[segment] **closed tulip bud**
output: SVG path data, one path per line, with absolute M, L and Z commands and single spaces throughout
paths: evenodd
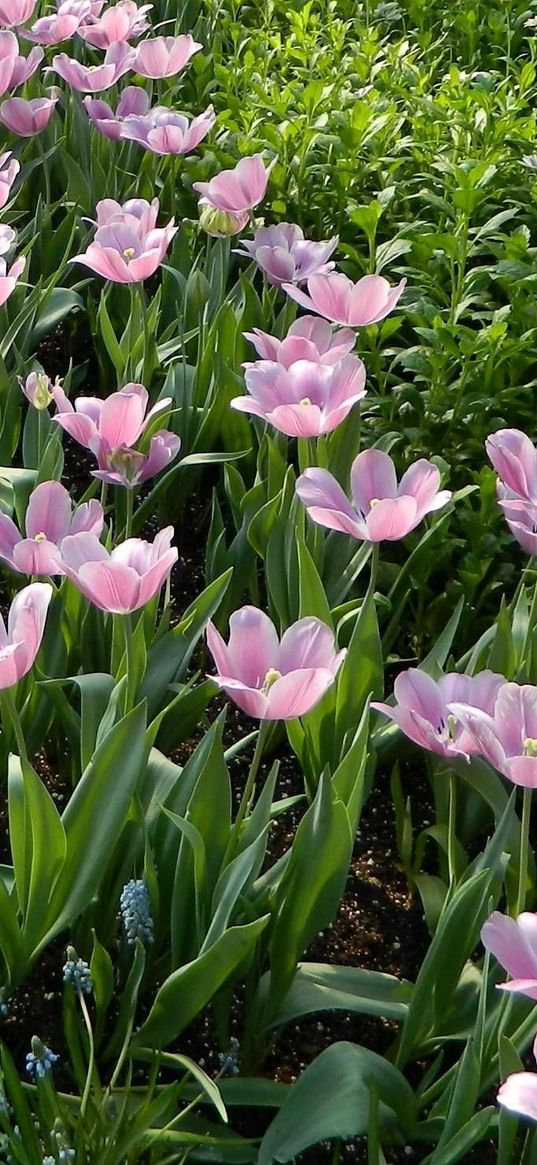
M 249 212 L 245 211 L 239 213 L 221 210 L 215 208 L 203 199 L 199 203 L 200 209 L 200 216 L 199 220 L 200 228 L 213 237 L 228 237 L 233 236 L 241 232 L 249 221 Z

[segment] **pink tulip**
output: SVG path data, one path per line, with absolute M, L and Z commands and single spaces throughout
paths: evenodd
M 206 198 L 200 198 L 198 203 L 200 228 L 211 237 L 217 237 L 226 238 L 241 233 L 249 222 L 250 215 L 248 210 L 238 213 L 216 209 Z
M 0 210 L 4 207 L 8 201 L 10 196 L 12 186 L 20 170 L 20 164 L 16 159 L 12 159 L 12 152 L 7 152 L 0 155 Z
M 280 287 L 284 282 L 300 283 L 317 274 L 326 274 L 334 268 L 334 262 L 327 262 L 338 244 L 338 236 L 324 242 L 316 242 L 305 239 L 302 229 L 297 225 L 286 223 L 266 227 L 262 227 L 257 230 L 252 241 L 241 240 L 241 247 L 234 252 L 251 258 L 266 276 L 269 283 Z
M 27 58 L 20 55 L 17 37 L 13 31 L 1 30 L 0 35 L 0 95 L 4 94 L 9 88 L 14 88 L 24 83 L 37 69 L 43 58 L 43 50 L 39 48 L 33 49 Z
M 509 1111 L 533 1121 L 537 1121 L 537 1072 L 517 1072 L 507 1078 L 498 1091 L 497 1100 L 501 1106 Z M 537 1038 L 533 1046 L 533 1056 L 537 1061 Z
M 153 4 L 148 4 L 138 7 L 134 0 L 121 0 L 116 5 L 104 9 L 100 17 L 86 22 L 78 28 L 78 35 L 93 46 L 103 50 L 118 42 L 126 42 L 141 35 L 149 26 L 146 15 L 152 8 Z
M 36 0 L 0 0 L 0 25 L 9 27 L 21 25 L 27 22 L 32 15 L 36 4 Z
M 517 429 L 501 429 L 486 439 L 486 449 L 489 457 L 502 482 L 512 494 L 531 502 L 537 504 L 537 450 L 528 436 Z
M 217 668 L 216 682 L 246 714 L 262 720 L 289 720 L 305 715 L 318 703 L 332 684 L 346 654 L 345 650 L 336 652 L 333 632 L 317 618 L 303 618 L 286 630 L 280 642 L 273 623 L 262 611 L 252 606 L 245 606 L 231 615 L 228 645 L 210 621 L 207 628 L 207 641 Z
M 201 194 L 215 209 L 234 214 L 241 214 L 254 208 L 265 196 L 270 172 L 276 159 L 265 168 L 262 156 L 258 155 L 242 158 L 233 169 L 221 172 L 209 182 L 194 183 L 193 188 Z
M 18 280 L 24 270 L 26 263 L 25 257 L 18 257 L 8 270 L 5 259 L 0 259 L 0 307 L 4 304 L 10 296 L 14 290 Z
M 6 254 L 10 249 L 16 239 L 16 233 L 14 229 L 4 224 L 0 224 L 0 256 Z
M 537 913 L 523 912 L 515 919 L 494 911 L 483 925 L 481 932 L 481 940 L 486 950 L 490 952 L 511 977 L 511 981 L 500 985 L 501 989 L 510 992 L 521 993 L 537 1001 Z
M 170 546 L 174 532 L 171 526 L 159 532 L 152 543 L 134 537 L 118 545 L 109 553 L 95 535 L 81 533 L 63 538 L 60 549 L 64 571 L 86 598 L 101 610 L 118 614 L 132 612 L 143 606 L 157 594 L 178 557 L 177 549 Z
M 149 107 L 150 102 L 149 93 L 137 86 L 128 86 L 122 91 L 115 114 L 107 102 L 87 96 L 82 100 L 89 119 L 99 132 L 110 139 L 118 140 L 122 137 L 125 119 L 133 115 L 143 118 Z
M 38 98 L 30 100 L 14 97 L 3 102 L 0 106 L 0 121 L 5 125 L 7 129 L 21 137 L 31 137 L 43 131 L 51 119 L 58 98 Z
M 23 31 L 22 35 L 28 40 L 41 45 L 49 46 L 58 44 L 65 40 L 69 39 L 78 31 L 80 24 L 91 14 L 91 5 L 90 0 L 65 0 L 59 5 L 56 13 L 38 19 L 31 29 Z
M 395 307 L 407 283 L 403 279 L 398 285 L 392 288 L 386 279 L 377 275 L 364 276 L 355 284 L 344 274 L 335 272 L 327 274 L 312 275 L 307 282 L 308 295 L 291 283 L 282 284 L 283 290 L 301 306 L 309 312 L 314 312 L 335 323 L 357 327 L 368 326 L 384 319 Z
M 492 714 L 499 690 L 506 682 L 503 676 L 486 670 L 474 676 L 450 672 L 436 681 L 422 671 L 413 667 L 399 674 L 394 684 L 395 707 L 381 702 L 373 702 L 372 707 L 388 716 L 410 740 L 427 750 L 442 756 L 461 756 L 467 759 L 479 750 L 473 738 L 466 730 L 461 715 L 462 707 L 469 712 L 476 709 Z
M 0 557 L 15 571 L 30 575 L 52 575 L 63 574 L 59 546 L 64 537 L 85 531 L 99 537 L 104 523 L 104 514 L 99 501 L 92 500 L 73 509 L 69 493 L 60 482 L 48 481 L 37 486 L 30 496 L 25 519 L 25 536 L 21 535 L 12 519 L 0 512 Z
M 124 43 L 116 43 L 107 49 L 104 60 L 100 65 L 86 66 L 62 53 L 53 57 L 51 70 L 55 72 L 73 89 L 84 92 L 97 93 L 109 88 L 113 85 L 126 73 L 132 68 L 136 51 Z
M 157 154 L 165 155 L 172 154 L 187 154 L 192 152 L 206 136 L 214 124 L 215 116 L 212 106 L 190 122 L 187 117 L 164 107 L 156 107 L 144 116 L 130 116 L 125 119 L 121 137 L 126 140 L 133 140 L 139 145 Z
M 365 396 L 365 368 L 361 360 L 350 355 L 331 365 L 300 359 L 286 368 L 275 362 L 260 361 L 247 365 L 245 375 L 246 386 L 250 395 L 233 399 L 230 403 L 236 410 L 259 416 L 278 430 L 291 437 L 316 437 L 334 430 L 348 415 L 353 405 Z
M 262 359 L 276 362 L 286 368 L 300 359 L 322 364 L 335 364 L 351 352 L 355 345 L 356 339 L 354 332 L 349 329 L 334 329 L 327 321 L 313 316 L 304 316 L 293 323 L 284 339 L 280 340 L 256 328 L 252 333 L 242 333 L 254 346 L 258 354 Z
M 193 55 L 202 49 L 202 45 L 196 41 L 189 35 L 171 36 L 163 36 L 147 39 L 140 43 L 137 49 L 133 69 L 139 74 L 147 78 L 160 79 L 177 75 L 184 69 Z
M 84 253 L 76 256 L 70 261 L 81 263 L 106 279 L 121 283 L 134 283 L 143 281 L 153 275 L 161 263 L 177 229 L 172 220 L 164 228 L 156 229 L 155 224 L 159 204 L 156 198 L 151 204 L 142 199 L 133 199 L 121 206 L 112 200 L 104 200 L 98 204 L 97 230 L 93 241 Z
M 465 716 L 465 726 L 473 738 L 476 751 L 495 768 L 515 784 L 530 788 L 537 788 L 537 687 L 508 682 L 504 684 L 499 691 L 492 714 L 474 712 Z
M 33 583 L 19 592 L 13 601 L 9 612 L 7 631 L 3 619 L 0 614 L 0 689 L 9 688 L 30 671 L 41 645 L 48 607 L 52 596 L 52 586 L 48 583 Z
M 46 410 L 54 398 L 56 392 L 59 391 L 64 395 L 61 389 L 60 381 L 57 378 L 53 384 L 49 377 L 43 372 L 34 371 L 24 379 L 19 376 L 18 381 L 22 391 L 30 403 L 39 411 Z
M 437 467 L 424 459 L 415 462 L 403 475 L 398 486 L 393 460 L 387 454 L 376 449 L 368 449 L 358 455 L 351 467 L 352 506 L 338 482 L 326 469 L 309 468 L 297 480 L 296 491 L 313 521 L 321 525 L 346 533 L 359 540 L 376 542 L 401 539 L 415 528 L 426 515 L 444 506 L 451 499 L 451 491 L 439 490 L 440 474 Z
M 504 487 L 502 483 L 498 482 L 497 487 L 498 501 L 503 511 L 508 526 L 511 532 L 525 551 L 531 555 L 537 554 L 537 504 L 525 500 Z
M 181 443 L 179 437 L 167 430 L 161 430 L 152 436 L 147 454 L 133 449 L 156 414 L 170 408 L 171 398 L 162 399 L 147 412 L 148 394 L 144 386 L 137 384 L 129 384 L 104 400 L 93 397 L 79 397 L 73 406 L 61 390 L 54 393 L 59 412 L 53 419 L 74 439 L 87 448 L 96 456 L 99 468 L 92 474 L 101 480 L 131 488 L 160 472 L 177 456 Z

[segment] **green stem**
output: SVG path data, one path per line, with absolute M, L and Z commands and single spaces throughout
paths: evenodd
M 371 544 L 370 575 L 369 588 L 370 594 L 374 594 L 376 583 L 379 563 L 380 549 L 380 545 L 377 541 Z
M 449 897 L 453 892 L 456 885 L 456 790 L 456 776 L 451 770 L 448 774 L 449 788 L 448 831 L 448 863 L 449 885 Z
M 133 489 L 128 488 L 126 491 L 126 513 L 125 524 L 123 533 L 124 541 L 131 537 L 133 515 L 134 495 Z
M 255 786 L 257 775 L 270 731 L 271 725 L 269 721 L 261 721 L 258 733 L 254 754 L 237 814 L 230 836 L 223 862 L 223 867 L 228 864 L 234 853 L 242 825 L 255 795 Z
M 520 851 L 520 861 L 518 891 L 515 917 L 519 915 L 524 909 L 526 897 L 527 876 L 528 872 L 529 837 L 532 797 L 532 792 L 531 788 L 524 788 L 523 793 L 523 804 L 521 828 Z
M 133 706 L 136 693 L 136 678 L 135 655 L 131 613 L 125 613 L 122 617 L 122 621 L 125 644 L 126 686 L 125 692 L 124 711 L 125 715 L 130 711 Z
M 15 737 L 21 761 L 28 763 L 28 757 L 22 724 L 20 718 L 15 702 L 12 688 L 7 688 L 0 692 L 0 704 L 2 712 L 2 716 L 4 735 L 6 732 L 6 727 L 8 723 Z
M 91 1021 L 83 993 L 79 991 L 78 994 L 79 1001 L 88 1035 L 89 1043 L 89 1058 L 88 1067 L 84 1089 L 81 1101 L 80 1113 L 80 1117 L 84 1118 L 86 1111 L 90 1093 L 91 1085 L 95 1064 L 95 1054 L 93 1033 Z

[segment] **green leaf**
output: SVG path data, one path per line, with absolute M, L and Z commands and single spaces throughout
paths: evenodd
M 338 966 L 315 963 L 301 963 L 280 1009 L 273 1019 L 271 1026 L 281 1026 L 300 1016 L 326 1010 L 339 1010 L 379 1016 L 399 1021 L 405 1018 L 412 992 L 412 985 L 389 974 L 343 966 Z

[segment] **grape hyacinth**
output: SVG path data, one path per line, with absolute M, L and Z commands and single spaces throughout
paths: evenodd
M 133 945 L 138 937 L 143 943 L 151 943 L 153 939 L 153 919 L 151 913 L 151 904 L 148 890 L 143 879 L 132 879 L 123 888 L 120 899 L 120 909 L 128 944 Z
M 63 978 L 65 983 L 70 983 L 78 993 L 91 994 L 93 989 L 93 984 L 89 964 L 84 960 L 78 957 L 77 953 L 73 947 L 69 946 L 67 949 L 67 960 L 63 968 Z
M 50 1071 L 59 1058 L 57 1054 L 47 1047 L 37 1036 L 33 1036 L 31 1041 L 32 1051 L 26 1055 L 26 1070 L 29 1076 L 38 1079 L 43 1079 L 48 1071 Z

